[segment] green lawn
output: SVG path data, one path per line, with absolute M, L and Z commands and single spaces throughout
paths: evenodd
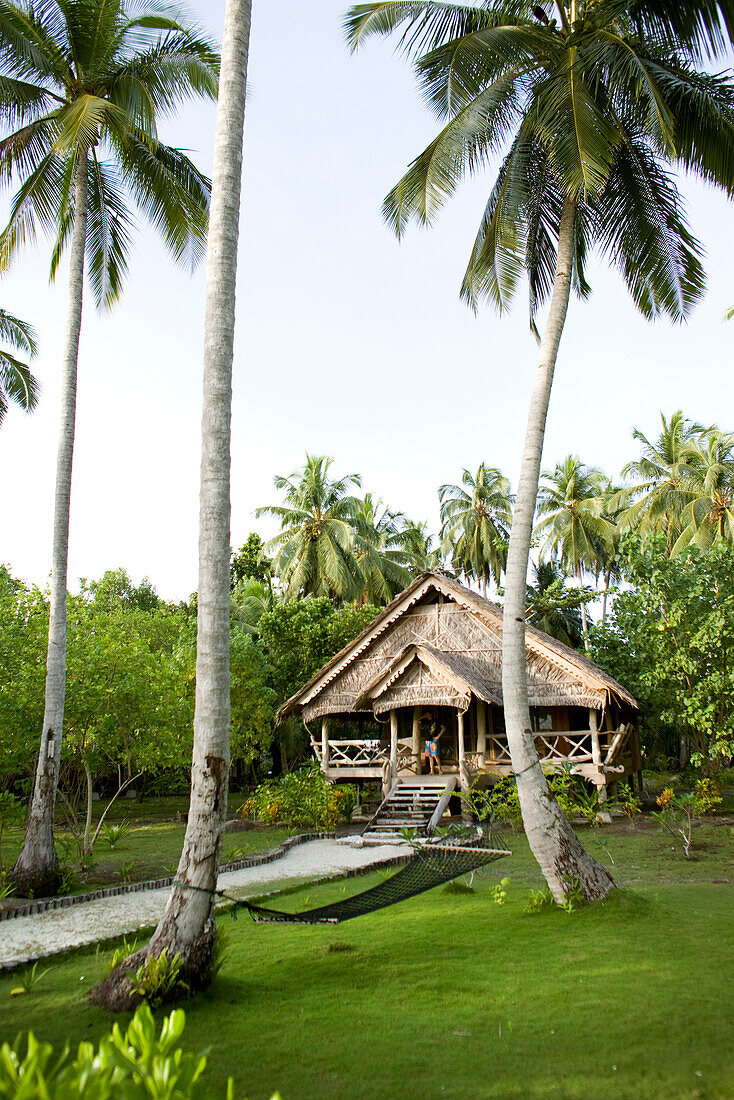
M 182 847 L 185 825 L 179 818 L 188 811 L 188 797 L 152 799 L 141 802 L 130 800 L 121 805 L 115 804 L 106 820 L 111 823 L 128 822 L 130 831 L 111 849 L 102 833 L 95 845 L 92 868 L 84 872 L 78 865 L 77 849 L 71 833 L 62 827 L 60 818 L 56 830 L 57 848 L 61 861 L 74 867 L 74 886 L 70 893 L 81 893 L 127 881 L 134 882 L 167 876 L 175 873 Z M 222 861 L 261 853 L 278 846 L 291 832 L 281 827 L 224 834 Z M 22 843 L 24 830 L 16 827 L 7 831 L 3 840 L 2 857 L 6 867 L 12 867 Z M 229 809 L 233 814 L 245 799 L 241 793 L 233 793 L 229 799 Z
M 734 967 L 730 941 L 734 922 L 734 827 L 710 822 L 698 828 L 697 860 L 687 862 L 648 821 L 583 832 L 584 841 L 609 863 L 622 889 L 605 904 L 567 913 L 557 909 L 523 913 L 529 889 L 542 885 L 523 836 L 512 836 L 513 857 L 491 866 L 489 877 L 475 876 L 473 893 L 452 893 L 443 888 L 338 927 L 257 926 L 247 918 L 222 918 L 230 936 L 222 974 L 210 993 L 187 1004 L 187 1048 L 211 1048 L 207 1078 L 223 1090 L 227 1075 L 235 1075 L 238 1096 L 264 1100 L 277 1088 L 285 1100 L 370 1100 L 386 1098 L 522 1098 L 730 1100 L 734 1093 Z M 86 1003 L 85 991 L 103 971 L 108 952 L 91 951 L 59 959 L 32 994 L 9 1001 L 12 976 L 0 978 L 0 1040 L 31 1026 L 39 1036 L 61 1044 L 74 1020 L 71 1039 L 96 1038 L 109 1021 Z M 284 905 L 305 908 L 379 881 L 374 877 L 305 888 L 282 899 Z M 490 897 L 492 882 L 509 876 L 507 903 L 499 908 Z

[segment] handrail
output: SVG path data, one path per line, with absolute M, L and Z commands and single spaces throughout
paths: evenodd
M 426 832 L 430 834 L 434 833 L 436 828 L 442 817 L 458 784 L 458 778 L 455 776 L 451 776 L 447 780 L 442 796 L 439 800 L 426 828 Z

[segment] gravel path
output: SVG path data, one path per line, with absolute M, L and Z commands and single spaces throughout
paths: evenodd
M 55 910 L 5 921 L 0 924 L 0 966 L 12 965 L 132 932 L 156 923 L 163 911 L 170 889 L 168 887 L 95 900 L 66 909 Z M 331 840 L 315 840 L 290 849 L 283 857 L 271 863 L 220 874 L 218 885 L 220 889 L 240 888 L 238 892 L 260 893 L 270 884 L 285 879 L 322 877 L 389 860 L 408 851 L 406 846 L 393 844 L 363 847 L 356 847 Z

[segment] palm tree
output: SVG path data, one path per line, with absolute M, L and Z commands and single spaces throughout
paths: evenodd
M 211 218 L 208 242 L 204 355 L 196 684 L 191 798 L 183 849 L 176 876 L 177 884 L 172 890 L 163 915 L 147 947 L 122 962 L 94 992 L 95 1002 L 117 1012 L 131 1008 L 134 1000 L 125 975 L 148 955 L 180 956 L 180 977 L 192 992 L 207 986 L 211 980 L 214 937 L 213 909 L 220 847 L 227 809 L 230 750 L 230 682 L 229 659 L 230 633 L 230 478 L 231 400 L 236 281 L 246 83 L 252 0 L 227 0 L 225 17 L 216 129 Z
M 441 546 L 434 547 L 434 537 L 428 530 L 426 522 L 418 523 L 403 517 L 401 526 L 398 533 L 401 547 L 406 565 L 412 576 L 416 577 L 424 572 L 435 571 L 445 571 L 445 557 Z
M 598 572 L 614 553 L 614 533 L 612 525 L 603 514 L 604 494 L 609 481 L 599 468 L 584 466 L 576 456 L 569 455 L 551 471 L 543 471 L 538 493 L 536 534 L 542 538 L 541 554 L 553 557 L 567 573 L 573 573 L 582 587 L 584 571 Z M 588 626 L 585 603 L 580 604 L 584 648 L 589 651 Z
M 601 507 L 602 513 L 609 523 L 612 537 L 611 546 L 600 557 L 595 566 L 595 581 L 598 589 L 600 575 L 603 579 L 601 626 L 606 624 L 608 601 L 612 585 L 617 583 L 621 579 L 622 573 L 618 556 L 620 540 L 620 517 L 623 512 L 623 508 L 618 502 L 621 486 L 614 484 L 606 477 L 601 498 Z
M 362 577 L 362 589 L 358 598 L 359 602 L 378 606 L 388 603 L 395 595 L 409 584 L 412 578 L 401 542 L 399 523 L 403 517 L 384 506 L 368 492 L 363 499 L 358 501 L 354 510 L 353 523 L 355 534 L 355 559 Z
M 85 267 L 97 305 L 111 307 L 122 291 L 131 239 L 132 220 L 128 198 L 148 217 L 177 261 L 195 262 L 204 250 L 210 184 L 185 155 L 157 139 L 157 122 L 187 97 L 216 94 L 217 57 L 211 45 L 170 16 L 166 7 L 130 8 L 123 0 L 51 0 L 39 5 L 27 0 L 1 0 L 0 11 L 0 118 L 14 130 L 0 144 L 0 183 L 19 184 L 11 204 L 10 220 L 0 236 L 0 263 L 7 265 L 24 243 L 33 239 L 39 229 L 55 235 L 50 268 L 53 279 L 67 245 L 70 251 L 68 316 L 61 385 L 61 419 L 55 493 L 50 616 L 44 717 L 35 783 L 24 844 L 13 872 L 16 889 L 38 895 L 56 891 L 60 878 L 53 838 L 53 817 L 60 759 L 65 695 L 67 550 L 76 402 L 76 379 Z
M 701 435 L 694 445 L 695 460 L 689 461 L 686 488 L 690 499 L 680 516 L 681 533 L 673 549 L 674 554 L 687 545 L 693 544 L 707 551 L 717 538 L 734 545 L 734 435 L 725 433 L 716 428 L 711 428 Z
M 478 579 L 483 597 L 491 574 L 497 585 L 506 563 L 506 552 L 512 518 L 512 508 L 509 482 L 498 469 L 481 463 L 475 475 L 465 468 L 462 474 L 462 485 L 444 484 L 438 490 L 442 524 L 441 534 L 445 551 L 452 551 L 452 566 L 468 580 Z
M 259 622 L 262 616 L 274 606 L 275 600 L 272 586 L 254 577 L 247 577 L 239 582 L 231 593 L 231 622 L 232 628 L 248 635 L 257 635 Z
M 685 417 L 681 410 L 676 410 L 668 420 L 661 412 L 661 431 L 657 439 L 651 441 L 638 429 L 634 429 L 633 438 L 644 444 L 640 458 L 627 464 L 622 471 L 625 478 L 634 479 L 632 484 L 621 489 L 610 501 L 612 508 L 622 509 L 619 520 L 621 529 L 637 529 L 643 537 L 654 534 L 664 533 L 669 554 L 682 533 L 682 514 L 691 501 L 689 482 L 697 467 L 703 460 L 698 444 L 707 429 Z
M 4 348 L 0 348 L 0 425 L 8 409 L 8 403 L 12 400 L 27 412 L 33 411 L 37 405 L 38 383 L 28 366 Z M 31 358 L 35 356 L 37 349 L 36 335 L 34 329 L 28 324 L 4 310 L 0 309 L 0 339 L 7 345 Z
M 372 0 L 352 8 L 345 20 L 348 40 L 354 50 L 368 37 L 401 31 L 400 47 L 412 58 L 428 104 L 441 119 L 441 130 L 386 198 L 382 212 L 399 235 L 412 219 L 427 226 L 463 177 L 504 153 L 465 272 L 461 294 L 473 307 L 485 296 L 501 311 L 508 307 L 524 273 L 529 280 L 531 324 L 543 302 L 550 298 L 532 394 L 508 555 L 503 640 L 503 690 L 507 733 L 528 840 L 556 899 L 562 899 L 572 878 L 588 900 L 606 895 L 612 884 L 609 873 L 587 855 L 549 792 L 534 746 L 528 708 L 524 619 L 529 554 L 550 391 L 572 286 L 581 298 L 589 294 L 585 261 L 594 246 L 619 268 L 637 306 L 650 319 L 662 314 L 683 321 L 701 295 L 704 283 L 699 244 L 689 230 L 669 167 L 682 167 L 731 193 L 734 188 L 734 98 L 729 78 L 695 68 L 703 53 L 719 51 L 731 28 L 715 3 L 673 4 L 650 0 L 489 0 L 473 6 L 426 0 Z
M 581 589 L 567 589 L 566 584 L 567 577 L 556 561 L 541 561 L 532 565 L 534 583 L 527 586 L 527 600 L 526 621 L 568 645 L 578 649 L 584 640 L 581 610 L 593 594 Z
M 358 599 L 363 587 L 363 578 L 355 558 L 355 515 L 360 502 L 350 491 L 362 484 L 358 474 L 351 474 L 332 480 L 328 474 L 334 458 L 307 454 L 304 466 L 287 477 L 279 475 L 274 478 L 275 487 L 283 492 L 285 501 L 283 505 L 261 507 L 256 510 L 256 516 L 273 516 L 281 522 L 281 530 L 267 545 L 268 552 L 273 554 L 273 569 L 284 585 L 286 596 L 293 598 L 301 594 L 320 596 L 325 595 L 332 599 L 349 601 Z

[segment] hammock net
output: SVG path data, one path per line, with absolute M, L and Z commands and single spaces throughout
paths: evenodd
M 428 843 L 417 849 L 409 862 L 393 875 L 374 887 L 348 898 L 341 899 L 333 903 L 300 912 L 285 912 L 258 905 L 243 899 L 236 899 L 220 891 L 208 891 L 231 902 L 234 906 L 247 909 L 257 923 L 336 924 L 395 904 L 478 869 L 511 854 L 495 836 L 495 848 L 445 843 Z M 201 889 L 177 883 L 189 889 Z

